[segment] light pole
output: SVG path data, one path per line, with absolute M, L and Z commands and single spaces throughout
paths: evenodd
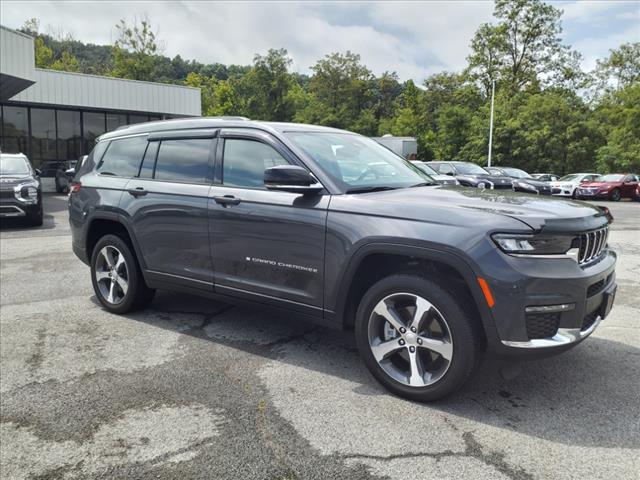
M 495 84 L 495 80 L 492 80 L 492 92 L 491 96 L 490 119 L 489 143 L 488 148 L 488 167 L 491 167 L 492 149 L 492 140 L 493 128 L 494 106 Z

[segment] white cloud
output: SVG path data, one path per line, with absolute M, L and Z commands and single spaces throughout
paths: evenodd
M 304 2 L 115 2 L 111 1 L 93 2 L 0 2 L 1 24 L 15 28 L 31 17 L 38 17 L 43 24 L 69 32 L 82 41 L 100 44 L 110 44 L 115 35 L 114 26 L 120 18 L 147 15 L 154 26 L 159 27 L 159 37 L 166 42 L 166 55 L 207 62 L 250 64 L 255 53 L 264 53 L 270 48 L 287 48 L 294 61 L 295 70 L 304 72 L 326 53 L 350 50 L 361 55 L 364 63 L 377 74 L 386 70 L 397 71 L 402 80 L 410 78 L 420 81 L 427 75 L 444 70 L 460 70 L 466 63 L 470 40 L 480 23 L 491 21 L 492 1 L 463 1 L 449 2 L 436 0 L 427 2 L 374 2 L 370 3 Z M 611 42 L 623 41 L 634 34 L 609 22 L 608 31 L 591 32 L 584 24 L 585 19 L 602 22 L 614 7 L 619 10 L 620 2 L 579 2 L 558 2 L 565 12 L 564 22 L 566 29 L 587 59 L 594 59 L 615 46 Z M 606 39 L 604 50 L 598 45 L 601 39 Z M 629 15 L 628 7 L 622 13 Z

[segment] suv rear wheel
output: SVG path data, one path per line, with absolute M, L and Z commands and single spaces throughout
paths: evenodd
M 428 279 L 412 275 L 393 275 L 374 284 L 363 297 L 356 316 L 356 339 L 359 351 L 371 373 L 390 391 L 408 399 L 420 401 L 431 401 L 439 399 L 455 391 L 467 381 L 479 363 L 482 352 L 482 335 L 474 325 L 473 320 L 450 293 Z
M 135 257 L 129 245 L 121 238 L 115 235 L 106 235 L 99 240 L 94 249 L 91 260 L 91 268 L 92 282 L 96 296 L 102 305 L 111 312 L 120 314 L 144 307 L 152 300 L 155 291 L 147 287 Z

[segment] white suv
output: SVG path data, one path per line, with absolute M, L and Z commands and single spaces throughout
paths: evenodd
M 574 198 L 575 196 L 576 188 L 582 183 L 592 181 L 600 174 L 592 173 L 577 173 L 567 175 L 561 178 L 557 181 L 551 182 L 552 191 L 552 195 L 570 197 Z

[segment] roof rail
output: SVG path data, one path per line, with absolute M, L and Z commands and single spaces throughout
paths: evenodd
M 246 117 L 242 116 L 210 116 L 212 117 L 207 117 L 205 118 L 218 119 L 227 120 L 246 121 L 250 121 L 250 119 Z

